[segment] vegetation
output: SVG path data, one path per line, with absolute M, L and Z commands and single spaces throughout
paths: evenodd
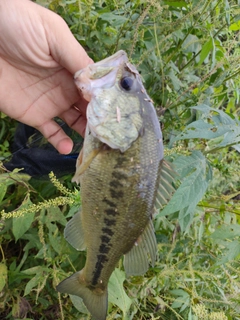
M 159 249 L 159 258 L 155 267 L 150 269 L 144 276 L 126 278 L 121 262 L 111 277 L 109 288 L 109 319 L 134 319 L 235 320 L 240 319 L 240 236 L 240 207 L 238 202 L 240 195 L 239 170 L 240 135 L 240 49 L 239 45 L 240 31 L 240 8 L 238 0 L 191 0 L 179 1 L 152 0 L 116 1 L 38 0 L 40 4 L 47 6 L 63 17 L 76 37 L 96 62 L 120 49 L 124 49 L 141 73 L 147 90 L 154 102 L 162 125 L 166 158 L 174 163 L 178 175 L 176 183 L 177 190 L 167 206 L 155 216 L 155 225 Z M 91 319 L 80 299 L 58 294 L 54 288 L 64 278 L 83 267 L 86 254 L 77 252 L 64 240 L 63 229 L 68 219 L 77 211 L 80 204 L 79 191 L 70 182 L 71 177 L 64 177 L 58 180 L 52 173 L 48 179 L 37 181 L 16 170 L 10 174 L 1 166 L 0 181 L 0 253 L 2 257 L 0 265 L 0 319 Z M 14 133 L 15 123 L 1 113 L 0 120 L 0 160 L 10 157 L 9 145 Z

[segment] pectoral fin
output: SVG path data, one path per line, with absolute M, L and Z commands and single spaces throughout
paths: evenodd
M 81 215 L 81 211 L 80 211 L 74 215 L 68 222 L 64 230 L 64 236 L 67 241 L 77 250 L 85 250 L 86 247 L 84 241 L 84 231 L 82 225 Z
M 89 166 L 93 160 L 101 150 L 101 148 L 99 148 L 91 151 L 89 155 L 83 160 L 83 153 L 82 149 L 77 160 L 76 169 L 76 171 L 74 177 L 72 178 L 72 182 L 80 183 L 80 177 Z
M 152 266 L 154 266 L 156 260 L 157 254 L 157 244 L 153 224 L 151 219 L 146 228 L 141 236 L 135 244 L 133 248 L 124 256 L 124 268 L 127 275 L 139 275 L 143 274 L 148 270 L 149 266 L 149 260 L 148 256 L 150 256 Z

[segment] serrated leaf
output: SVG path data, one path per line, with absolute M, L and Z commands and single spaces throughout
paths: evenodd
M 236 259 L 236 257 L 240 255 L 240 242 L 238 239 L 231 242 L 225 242 L 226 253 L 223 256 L 220 260 L 218 264 L 223 264 L 229 261 Z
M 179 211 L 179 222 L 182 229 L 185 230 L 186 226 L 191 222 L 189 218 L 187 222 L 183 220 L 188 214 L 190 218 L 193 214 L 196 206 L 203 196 L 207 188 L 210 177 L 209 168 L 206 159 L 200 151 L 193 151 L 190 156 L 181 156 L 176 159 L 173 163 L 174 167 L 179 175 L 180 179 L 182 182 L 180 186 L 176 191 L 169 202 L 167 206 L 158 214 L 156 218 L 168 215 Z
M 8 272 L 7 267 L 4 263 L 0 263 L 0 292 L 1 292 L 7 282 L 7 278 Z
M 126 273 L 120 270 L 121 269 L 116 268 L 112 274 L 109 281 L 108 285 L 109 301 L 110 302 L 118 306 L 122 311 L 124 315 L 125 316 L 129 310 L 132 303 L 131 299 L 128 297 L 124 289 L 123 284 L 124 280 L 126 279 L 125 274 Z
M 110 12 L 108 12 L 100 14 L 99 18 L 105 21 L 106 21 L 110 22 L 112 27 L 116 27 L 121 25 L 125 23 L 128 19 L 126 17 L 118 15 L 115 14 Z
M 23 236 L 25 232 L 29 229 L 34 219 L 35 215 L 35 213 L 33 212 L 27 212 L 22 216 L 13 218 L 13 226 L 12 230 L 16 241 Z M 23 209 L 26 208 L 32 204 L 32 203 L 29 196 L 27 196 L 22 205 L 19 209 Z
M 172 143 L 179 140 L 188 139 L 194 139 L 194 138 L 211 140 L 210 139 L 222 138 L 215 141 L 211 147 L 211 152 L 217 149 L 240 143 L 240 120 L 231 117 L 224 112 L 220 110 L 216 110 L 208 106 L 203 104 L 192 108 L 200 111 L 204 114 L 204 118 L 191 123 L 187 126 L 183 132 L 172 140 Z
M 212 233 L 210 237 L 214 240 L 221 240 L 232 239 L 236 237 L 239 237 L 240 233 L 240 225 L 236 224 L 231 224 L 233 225 L 224 225 L 215 230 L 216 231 Z
M 47 225 L 47 227 L 52 226 L 52 222 L 58 221 L 57 222 L 60 224 L 64 226 L 65 226 L 67 221 L 62 211 L 57 207 L 52 207 L 49 209 L 47 209 L 46 214 L 45 214 L 43 219 L 42 220 L 43 223 Z

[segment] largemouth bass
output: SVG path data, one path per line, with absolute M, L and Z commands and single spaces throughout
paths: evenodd
M 124 255 L 124 267 L 127 275 L 137 275 L 145 273 L 149 266 L 149 258 L 153 266 L 157 256 L 157 246 L 152 219 L 155 207 L 166 204 L 173 190 L 172 183 L 174 174 L 171 168 L 163 159 L 163 145 L 161 129 L 154 107 L 144 88 L 138 70 L 129 62 L 125 51 L 120 51 L 112 56 L 89 66 L 75 74 L 75 81 L 77 86 L 86 100 L 90 101 L 87 108 L 87 126 L 83 148 L 77 160 L 76 171 L 73 181 L 81 184 L 82 209 L 68 223 L 65 229 L 65 237 L 72 246 L 79 250 L 87 249 L 86 263 L 83 269 L 61 282 L 56 288 L 60 292 L 80 296 L 95 320 L 106 320 L 108 303 L 107 296 L 107 288 L 109 279 L 120 258 Z

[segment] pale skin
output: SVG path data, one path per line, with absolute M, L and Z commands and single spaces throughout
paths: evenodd
M 73 81 L 73 73 L 93 62 L 74 37 L 66 24 L 61 17 L 47 9 L 28 0 L 0 0 L 0 110 L 8 116 L 38 129 L 60 153 L 66 154 L 71 151 L 73 144 L 72 140 L 67 136 L 53 118 L 57 116 L 63 120 L 72 128 L 83 136 L 86 125 L 86 102 L 79 93 Z

